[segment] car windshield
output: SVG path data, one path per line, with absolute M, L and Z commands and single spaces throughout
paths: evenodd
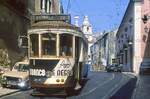
M 19 64 L 18 69 L 18 71 L 27 72 L 29 70 L 29 66 L 26 64 Z

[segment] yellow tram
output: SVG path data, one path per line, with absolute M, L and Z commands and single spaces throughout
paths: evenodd
M 28 31 L 28 55 L 30 63 L 29 75 L 31 87 L 35 89 L 36 90 L 41 90 L 70 89 L 76 87 L 77 83 L 85 77 L 86 77 L 88 72 L 88 68 L 86 64 L 88 56 L 87 55 L 88 46 L 87 41 L 84 35 L 80 29 L 80 28 L 75 26 L 71 24 L 70 24 L 69 20 L 68 23 L 65 18 L 69 16 L 68 15 L 64 16 L 58 15 L 58 19 L 56 15 L 55 16 L 55 17 L 53 15 L 49 16 L 35 16 L 38 21 L 35 21 L 31 26 L 31 27 Z M 50 18 L 54 18 L 56 19 L 50 20 L 46 18 L 52 19 Z M 39 21 L 39 18 L 43 19 Z M 57 20 L 60 19 L 62 20 Z

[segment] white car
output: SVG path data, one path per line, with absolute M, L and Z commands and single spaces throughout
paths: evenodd
M 106 71 L 109 72 L 122 72 L 122 66 L 120 65 L 114 64 L 112 65 L 106 66 Z
M 23 89 L 28 89 L 30 87 L 29 80 L 29 63 L 28 61 L 24 61 L 22 62 L 17 62 L 14 66 L 12 70 L 12 71 L 5 72 L 2 76 L 2 87 L 15 87 Z

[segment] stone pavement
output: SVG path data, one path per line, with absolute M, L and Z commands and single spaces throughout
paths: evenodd
M 135 81 L 136 83 L 136 78 L 133 74 L 127 73 L 116 73 L 98 72 L 92 72 L 94 73 L 90 73 L 88 77 L 92 79 L 88 80 L 86 84 L 79 95 L 77 96 L 66 97 L 68 98 L 66 99 L 131 99 L 130 97 L 130 93 L 132 96 L 132 89 L 134 89 Z M 19 97 L 29 97 L 26 99 L 32 99 L 34 98 L 30 96 L 29 91 L 26 92 L 22 91 L 21 92 L 16 94 L 12 94 L 18 92 L 19 90 L 14 89 L 0 88 L 0 97 L 1 99 L 3 95 L 7 97 L 3 97 L 3 99 L 23 99 Z M 129 94 L 124 94 L 124 93 L 128 93 Z M 11 93 L 12 95 L 10 95 Z M 7 94 L 8 96 L 6 96 Z
M 18 89 L 13 89 L 5 88 L 0 87 L 0 97 L 2 97 L 6 95 L 12 94 L 13 93 L 21 91 Z
M 150 75 L 139 75 L 138 78 L 137 82 L 136 87 L 133 94 L 132 99 L 150 99 Z

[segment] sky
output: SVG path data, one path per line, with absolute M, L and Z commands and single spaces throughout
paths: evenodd
M 71 14 L 72 19 L 72 23 L 74 23 L 74 19 L 72 18 L 77 15 L 78 15 L 80 19 L 79 20 L 79 25 L 81 25 L 83 21 L 83 17 L 86 15 L 88 16 L 91 24 L 93 28 L 93 32 L 95 33 L 117 29 L 117 28 L 120 24 L 127 7 L 129 2 L 129 0 L 70 0 L 69 7 L 68 4 L 69 0 L 61 0 L 63 5 L 64 11 L 65 13 L 69 12 L 67 13 Z

